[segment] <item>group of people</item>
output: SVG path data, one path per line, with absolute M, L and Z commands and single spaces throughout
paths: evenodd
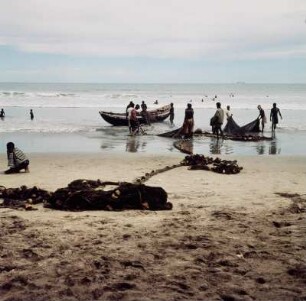
M 216 111 L 214 115 L 211 119 L 210 124 L 212 126 L 212 130 L 213 134 L 217 135 L 217 139 L 219 136 L 223 136 L 222 126 L 224 122 L 225 116 L 227 120 L 232 117 L 232 115 L 229 104 L 224 111 L 221 107 L 221 103 L 217 101 L 216 106 Z M 194 124 L 194 112 L 191 103 L 188 103 L 185 111 L 185 115 L 183 124 L 181 134 L 183 134 L 185 138 L 192 137 Z M 282 120 L 282 116 L 278 107 L 277 109 L 276 103 L 274 103 L 270 113 L 270 120 L 272 123 L 272 131 L 275 131 L 276 127 L 278 123 L 278 115 Z M 264 111 L 260 105 L 258 105 L 259 114 L 258 119 L 261 120 L 261 131 L 264 132 L 264 126 L 267 121 Z
M 126 117 L 128 121 L 128 125 L 130 134 L 134 135 L 138 133 L 141 128 L 140 127 L 140 123 L 137 117 L 137 114 L 140 114 L 144 119 L 146 124 L 150 125 L 150 115 L 148 111 L 147 110 L 147 106 L 146 104 L 143 100 L 140 107 L 137 103 L 136 105 L 131 101 L 126 108 Z M 141 111 L 138 110 L 141 108 Z
M 4 118 L 5 116 L 5 112 L 3 108 L 2 108 L 0 112 L 0 118 Z M 34 118 L 34 113 L 32 109 L 30 109 L 30 119 L 33 120 Z
M 272 110 L 271 108 L 270 115 L 270 120 L 272 123 L 272 131 L 274 132 L 279 121 L 278 118 L 279 115 L 282 120 L 282 116 L 280 111 L 276 104 L 277 103 L 273 103 Z M 262 133 L 264 131 L 265 123 L 267 123 L 267 119 L 265 113 L 263 109 L 259 104 L 258 106 L 259 114 L 258 118 L 261 122 L 261 129 Z

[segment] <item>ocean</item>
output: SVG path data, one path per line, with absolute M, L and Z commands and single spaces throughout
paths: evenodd
M 305 139 L 306 135 L 306 84 L 249 84 L 245 83 L 227 84 L 75 84 L 42 84 L 0 83 L 0 108 L 4 109 L 6 116 L 0 120 L 0 153 L 6 153 L 6 142 L 12 141 L 27 153 L 62 152 L 125 152 L 161 154 L 178 153 L 173 146 L 173 140 L 155 136 L 160 133 L 166 132 L 182 125 L 184 113 L 187 103 L 191 103 L 195 112 L 195 128 L 210 131 L 209 120 L 215 111 L 216 101 L 221 102 L 223 108 L 230 104 L 234 119 L 239 125 L 243 125 L 257 118 L 259 113 L 256 106 L 261 105 L 265 111 L 268 118 L 273 102 L 277 103 L 283 117 L 278 126 L 275 139 L 271 141 L 252 142 L 218 141 L 213 138 L 198 138 L 193 141 L 193 153 L 231 155 L 305 155 L 306 147 Z M 130 101 L 140 104 L 144 100 L 147 104 L 149 110 L 165 104 L 174 103 L 175 111 L 175 127 L 171 127 L 169 121 L 146 127 L 147 135 L 134 137 L 128 136 L 128 129 L 124 127 L 114 127 L 104 121 L 99 114 L 100 110 L 116 112 L 124 112 L 127 105 Z M 264 134 L 271 137 L 271 124 L 268 120 Z M 34 120 L 30 119 L 30 108 L 35 114 Z M 153 104 L 158 99 L 158 105 Z

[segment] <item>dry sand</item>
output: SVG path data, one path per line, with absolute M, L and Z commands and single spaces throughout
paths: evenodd
M 0 300 L 200 300 L 306 300 L 306 232 L 305 217 L 306 157 L 238 157 L 231 156 L 245 169 L 238 175 L 223 175 L 201 170 L 189 171 L 185 166 L 155 176 L 145 184 L 155 186 L 162 186 L 168 193 L 168 197 L 174 206 L 173 211 L 133 211 L 111 212 L 102 211 L 72 212 L 57 211 L 37 206 L 38 211 L 27 211 L 7 209 L 0 209 L 1 222 L 0 241 Z M 70 181 L 81 178 L 120 181 L 131 181 L 149 171 L 179 162 L 184 155 L 158 156 L 126 154 L 120 156 L 99 154 L 85 155 L 70 154 L 66 155 L 31 155 L 30 174 L 0 175 L 0 185 L 11 187 L 26 185 L 52 190 L 66 186 Z M 6 166 L 5 156 L 1 156 L 0 166 Z M 287 193 L 283 197 L 276 193 Z

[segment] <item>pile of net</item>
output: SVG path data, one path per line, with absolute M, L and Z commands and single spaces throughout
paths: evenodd
M 259 125 L 259 120 L 257 119 L 241 127 L 236 123 L 232 117 L 228 119 L 228 120 L 223 130 L 224 134 L 221 139 L 248 142 L 255 142 L 265 140 L 272 140 L 272 138 L 263 136 L 257 134 L 260 132 Z M 179 128 L 168 132 L 157 135 L 161 137 L 172 138 L 178 138 L 180 139 L 185 137 L 182 133 L 182 128 Z M 206 136 L 207 137 L 216 137 L 216 134 L 209 132 L 200 130 L 202 129 L 198 129 L 194 131 L 193 136 L 196 137 Z
M 116 182 L 105 182 L 79 179 L 72 182 L 65 188 L 61 188 L 53 192 L 49 192 L 36 187 L 30 188 L 23 186 L 19 188 L 8 188 L 2 187 L 0 191 L 0 197 L 3 201 L 0 207 L 12 208 L 16 209 L 21 208 L 28 210 L 35 210 L 31 204 L 44 203 L 45 207 L 61 210 L 79 211 L 88 210 L 119 210 L 130 209 L 153 210 L 172 210 L 172 203 L 167 201 L 167 193 L 162 187 L 152 187 L 141 184 L 135 184 L 124 182 L 120 183 Z
M 235 174 L 240 173 L 240 172 L 243 168 L 238 165 L 236 160 L 231 161 L 229 160 L 222 160 L 219 158 L 214 158 L 202 155 L 195 154 L 197 155 L 194 155 L 186 156 L 185 158 L 182 162 L 183 165 L 189 166 L 189 169 L 194 170 L 199 170 L 200 169 L 205 170 L 209 170 L 217 173 L 228 174 Z
M 17 188 L 5 188 L 4 186 L 0 186 L 0 199 L 4 200 L 0 205 L 0 207 L 5 208 L 10 208 L 15 209 L 22 208 L 28 210 L 37 210 L 32 205 L 38 204 L 50 199 L 52 193 L 48 191 L 35 187 L 29 188 L 24 185 Z

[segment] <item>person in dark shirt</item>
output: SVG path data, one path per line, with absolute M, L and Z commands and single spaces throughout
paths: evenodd
M 150 116 L 148 111 L 147 110 L 147 106 L 145 102 L 143 100 L 141 104 L 141 110 L 142 108 L 141 114 L 145 120 L 145 123 L 149 125 L 150 125 Z
M 276 107 L 276 103 L 273 103 L 273 106 L 270 113 L 270 120 L 272 123 L 272 131 L 275 131 L 276 127 L 276 126 L 278 123 L 278 114 L 282 120 L 282 116 L 280 112 L 279 108 Z
M 3 107 L 0 112 L 0 118 L 4 118 L 5 117 L 5 113 Z
M 185 138 L 188 138 L 193 136 L 194 118 L 194 111 L 190 102 L 189 104 L 188 102 L 187 107 L 185 110 L 185 116 L 183 126 L 183 133 Z
M 30 117 L 32 121 L 34 118 L 34 114 L 32 109 L 30 109 Z

